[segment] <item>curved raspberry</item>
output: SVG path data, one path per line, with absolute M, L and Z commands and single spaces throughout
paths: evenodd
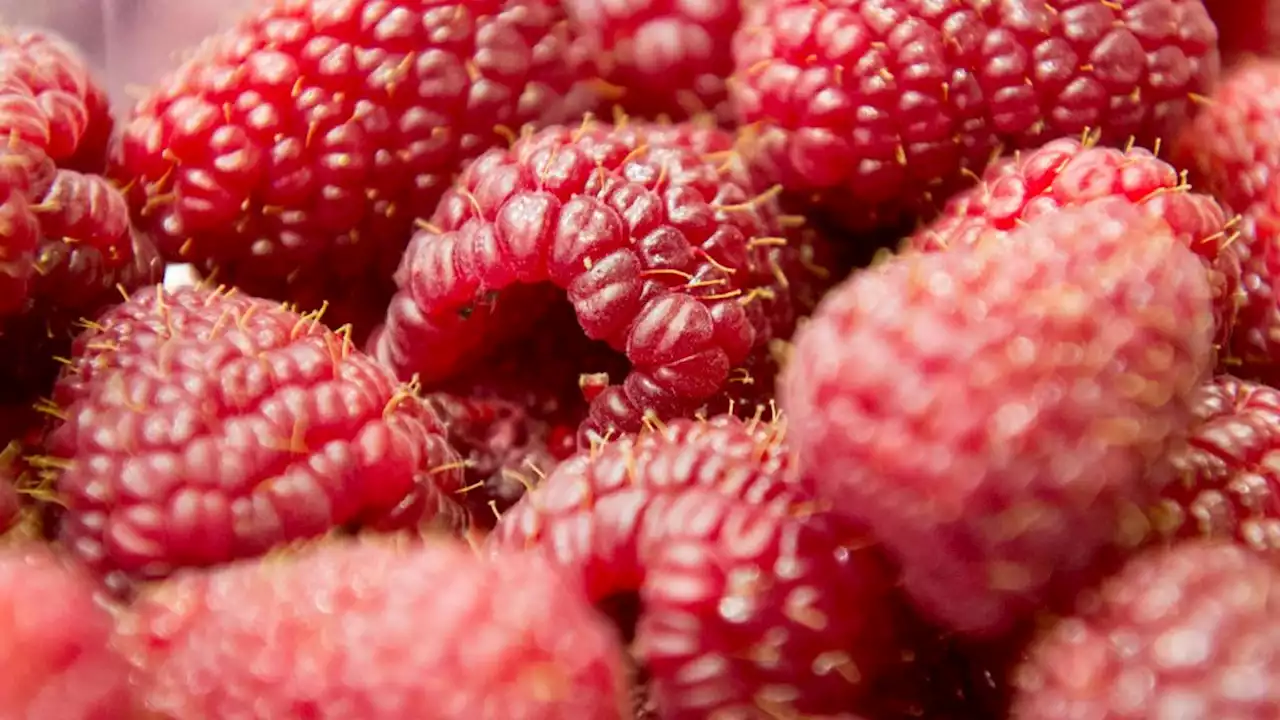
M 445 381 L 544 314 L 562 289 L 574 308 L 582 333 L 625 355 L 631 367 L 625 378 L 613 377 L 593 401 L 583 428 L 601 433 L 638 430 L 645 415 L 667 418 L 688 415 L 724 388 L 734 368 L 794 326 L 797 313 L 785 272 L 800 249 L 788 243 L 772 194 L 756 195 L 744 170 L 735 163 L 703 155 L 686 142 L 669 142 L 671 131 L 641 124 L 603 125 L 588 121 L 579 128 L 553 127 L 517 142 L 510 150 L 492 150 L 470 165 L 442 201 L 429 228 L 415 236 L 396 275 L 399 293 L 389 308 L 386 326 L 373 340 L 374 353 L 404 377 L 416 375 L 428 385 Z
M 1050 213 L 1002 241 L 944 253 L 902 256 L 857 274 L 828 296 L 813 319 L 801 329 L 782 381 L 782 399 L 804 466 L 838 510 L 864 521 L 902 564 L 906 589 L 925 613 L 954 629 L 971 635 L 998 635 L 1048 602 L 1069 602 L 1134 505 L 1155 500 L 1144 471 L 1190 418 L 1186 400 L 1210 368 L 1212 324 L 1207 277 L 1199 260 L 1159 221 L 1114 197 Z
M 499 553 L 535 548 L 578 573 L 591 598 L 601 604 L 619 596 L 638 595 L 641 608 L 636 622 L 634 650 L 650 676 L 653 697 L 663 718 L 678 720 L 716 716 L 753 716 L 758 713 L 831 713 L 848 711 L 893 653 L 888 623 L 891 580 L 864 537 L 811 504 L 783 456 L 781 427 L 721 418 L 706 426 L 691 420 L 675 420 L 664 429 L 609 444 L 565 461 L 536 489 L 505 514 L 488 542 Z
M 1260 60 L 1240 65 L 1227 74 L 1201 110 L 1178 137 L 1173 150 L 1174 162 L 1190 170 L 1194 185 L 1211 193 L 1230 210 L 1244 213 L 1261 200 L 1280 167 L 1280 60 Z
M 650 119 L 666 116 L 677 120 L 707 114 L 728 125 L 733 120 L 724 81 L 733 69 L 731 39 L 742 18 L 739 3 L 719 0 L 692 2 L 669 0 L 632 0 L 623 4 L 601 0 L 567 0 L 564 4 L 571 21 L 593 47 L 604 49 L 595 55 L 604 80 L 614 86 L 615 102 L 629 113 Z
M 96 320 L 75 342 L 73 356 L 53 395 L 62 417 L 47 439 L 50 468 L 64 509 L 58 534 L 84 561 L 113 581 L 161 577 L 180 567 L 211 565 L 262 553 L 279 544 L 355 524 L 384 522 L 389 513 L 404 522 L 436 520 L 453 501 L 447 496 L 462 487 L 461 463 L 445 440 L 438 418 L 368 357 L 352 349 L 349 340 L 321 325 L 318 314 L 299 315 L 271 301 L 195 287 L 169 291 L 158 286 L 143 289 Z M 401 516 L 410 507 L 426 517 Z
M 10 143 L 17 139 L 34 146 L 54 160 L 59 167 L 88 172 L 100 172 L 105 166 L 106 149 L 114 127 L 107 96 L 92 76 L 88 64 L 77 49 L 61 37 L 42 30 L 0 28 L 0 125 L 9 136 Z
M 1219 342 L 1225 345 L 1243 297 L 1240 287 L 1240 259 L 1234 250 L 1237 234 L 1234 223 L 1211 196 L 1191 191 L 1175 168 L 1141 147 L 1124 150 L 1084 144 L 1073 138 L 1064 138 L 991 164 L 979 185 L 950 198 L 940 217 L 905 239 L 904 249 L 926 252 L 976 243 L 988 235 L 1005 236 L 1029 221 L 1060 209 L 1111 196 L 1133 202 L 1145 213 L 1161 219 L 1211 268 Z
M 245 15 L 235 27 L 205 43 L 134 110 L 113 153 L 113 174 L 131 187 L 135 215 L 169 260 L 220 269 L 220 278 L 253 294 L 300 302 L 322 290 L 342 290 L 328 299 L 340 302 L 353 287 L 376 295 L 366 300 L 385 306 L 388 279 L 411 234 L 416 214 L 433 208 L 459 165 L 528 123 L 548 123 L 580 115 L 583 105 L 585 61 L 577 56 L 561 9 L 542 0 L 484 0 L 453 4 L 373 0 L 333 3 L 274 0 Z M 343 309 L 358 316 L 364 308 Z
M 6 669 L 0 676 L 0 707 L 7 718 L 57 718 L 69 720 L 110 720 L 131 716 L 127 664 L 109 648 L 113 620 L 95 598 L 97 589 L 92 580 L 51 553 L 44 547 L 11 547 L 0 552 L 0 629 L 6 640 L 0 648 L 0 665 Z
M 1185 445 L 1179 446 L 1169 457 L 1176 479 L 1165 488 L 1160 502 L 1152 513 L 1152 523 L 1160 538 L 1187 538 L 1232 539 L 1259 552 L 1280 558 L 1280 477 L 1272 467 L 1280 456 L 1280 390 L 1228 376 L 1220 376 L 1200 388 L 1193 397 L 1191 405 L 1195 418 Z
M 614 631 L 552 567 L 526 559 L 481 561 L 468 548 L 437 542 L 403 548 L 385 543 L 323 544 L 297 555 L 177 576 L 144 595 L 120 624 L 116 641 L 129 652 L 135 668 L 135 684 L 147 710 L 159 718 L 232 717 L 356 717 L 373 720 L 474 718 L 478 720 L 623 719 L 623 655 Z
M 1125 720 L 1159 717 L 1234 718 L 1265 718 L 1274 715 L 1280 696 L 1280 571 L 1243 549 L 1227 544 L 1193 542 L 1135 557 L 1083 607 L 1078 615 L 1060 622 L 1034 645 L 1031 657 L 1015 676 L 1020 690 L 1010 717 L 1022 720 L 1063 720 L 1090 717 Z
M 966 182 L 965 175 L 981 172 L 996 147 L 1029 148 L 1054 138 L 1096 129 L 1108 145 L 1134 138 L 1144 146 L 1172 134 L 1190 113 L 1192 93 L 1206 92 L 1219 72 L 1215 30 L 1200 0 L 1004 0 L 995 3 L 966 0 L 768 0 L 751 5 L 734 40 L 736 74 L 730 84 L 731 96 L 744 122 L 755 124 L 754 149 L 767 173 L 799 196 L 814 194 L 816 203 L 850 228 L 889 224 L 904 215 L 926 213 Z

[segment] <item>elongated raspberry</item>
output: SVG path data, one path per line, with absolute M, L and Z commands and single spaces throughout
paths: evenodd
M 0 714 L 7 718 L 56 718 L 68 720 L 113 720 L 131 716 L 127 664 L 109 648 L 113 621 L 95 599 L 97 588 L 90 578 L 43 547 L 22 546 L 0 550 L 0 629 L 6 640 L 0 648 L 0 665 L 6 669 L 0 676 Z
M 158 286 L 145 288 L 97 319 L 76 341 L 70 364 L 59 381 L 54 398 L 62 418 L 47 440 L 51 473 L 64 508 L 59 535 L 84 561 L 113 580 L 162 577 L 178 567 L 211 565 L 262 553 L 283 542 L 319 535 L 351 524 L 384 522 L 389 514 L 404 522 L 438 520 L 454 505 L 449 495 L 462 487 L 461 463 L 446 441 L 437 417 L 367 356 L 352 349 L 349 340 L 321 325 L 318 314 L 299 315 L 267 300 L 195 287 L 169 291 Z
M 1228 209 L 1243 213 L 1260 200 L 1280 167 L 1280 60 L 1257 60 L 1240 65 L 1225 76 L 1199 112 L 1178 137 L 1173 150 L 1174 162 L 1190 170 L 1192 183 L 1216 196 Z
M 1177 131 L 1192 109 L 1191 95 L 1207 91 L 1219 72 L 1215 30 L 1200 0 L 1004 0 L 997 2 L 966 0 L 768 0 L 750 5 L 734 43 L 736 72 L 729 89 L 742 120 L 755 126 L 755 154 L 770 176 L 801 197 L 813 195 L 817 205 L 851 228 L 890 223 L 905 214 L 927 213 L 984 167 L 996 147 L 1030 148 L 1057 137 L 1097 130 L 1106 144 L 1124 143 L 1133 137 L 1144 147 Z
M 596 55 L 604 80 L 615 86 L 616 103 L 634 116 L 651 119 L 664 115 L 677 120 L 708 114 L 725 124 L 733 120 L 724 81 L 733 69 L 731 39 L 742 18 L 739 3 L 716 0 L 677 1 L 671 0 L 631 0 L 622 3 L 599 0 L 566 0 L 565 10 L 586 41 L 603 50 Z
M 1272 467 L 1280 455 L 1280 390 L 1228 376 L 1220 376 L 1200 388 L 1191 400 L 1195 419 L 1186 442 L 1171 453 L 1170 462 L 1176 473 L 1174 482 L 1168 485 L 1152 514 L 1152 523 L 1158 537 L 1166 539 L 1185 538 L 1232 539 L 1263 554 L 1280 559 L 1280 478 Z
M 433 542 L 402 549 L 387 543 L 323 544 L 292 557 L 243 563 L 210 572 L 180 575 L 144 595 L 118 627 L 117 640 L 133 661 L 138 692 L 146 710 L 161 718 L 287 717 L 447 720 L 563 720 L 567 718 L 623 719 L 623 654 L 613 630 L 554 569 L 530 559 L 482 561 L 465 547 Z
M 16 28 L 0 28 L 0 126 L 10 141 L 19 140 L 31 144 L 50 157 L 60 167 L 87 172 L 100 172 L 104 169 L 107 147 L 114 124 L 106 94 L 93 77 L 87 63 L 78 50 L 61 37 L 47 31 Z
M 1020 669 L 1016 680 L 1021 690 L 1010 716 L 1018 720 L 1073 720 L 1086 717 L 1128 720 L 1151 718 L 1245 718 L 1261 720 L 1274 715 L 1280 696 L 1280 571 L 1245 550 L 1228 544 L 1192 542 L 1137 557 L 1101 588 L 1096 599 L 1084 604 L 1078 616 L 1062 621 L 1037 643 L 1028 662 Z
M 978 243 L 985 237 L 1008 235 L 1026 223 L 1059 209 L 1113 196 L 1135 203 L 1142 211 L 1166 222 L 1179 240 L 1185 242 L 1211 268 L 1219 342 L 1225 345 L 1243 297 L 1240 285 L 1240 260 L 1234 249 L 1239 233 L 1213 197 L 1191 191 L 1174 167 L 1141 148 L 1122 150 L 1085 144 L 1073 138 L 1063 138 L 1031 151 L 1017 153 L 990 166 L 979 184 L 949 199 L 941 216 L 903 241 L 906 249 L 925 252 Z
M 906 589 L 924 612 L 964 634 L 998 635 L 1047 602 L 1069 602 L 1101 553 L 1115 541 L 1130 510 L 1153 500 L 1156 489 L 1145 471 L 1190 418 L 1186 399 L 1210 369 L 1212 324 L 1207 277 L 1201 263 L 1164 223 L 1113 197 L 1046 215 L 1006 239 L 944 253 L 904 256 L 855 275 L 826 298 L 813 320 L 802 328 L 784 376 L 782 398 L 804 466 L 838 510 L 864 521 L 902 564 Z
M 310 0 L 274 0 L 256 7 L 225 33 L 209 40 L 136 107 L 113 154 L 114 175 L 131 187 L 135 213 L 169 259 L 221 270 L 219 278 L 254 294 L 301 302 L 322 291 L 341 291 L 328 298 L 338 306 L 344 298 L 385 305 L 389 278 L 412 232 L 416 214 L 430 212 L 464 160 L 498 144 L 527 123 L 548 123 L 579 116 L 590 99 L 584 83 L 585 62 L 575 54 L 569 28 L 558 6 L 541 0 L 481 0 L 464 4 L 373 0 L 319 4 Z M 360 307 L 341 307 L 348 319 L 365 311 Z M 347 296 L 356 287 L 370 297 Z
M 600 432 L 638 430 L 645 415 L 667 418 L 690 414 L 725 387 L 733 368 L 790 331 L 797 315 L 785 271 L 803 251 L 787 242 L 777 206 L 769 193 L 758 197 L 744 169 L 732 160 L 700 154 L 688 143 L 670 141 L 671 131 L 641 124 L 605 125 L 588 121 L 580 127 L 555 127 L 519 141 L 511 149 L 490 151 L 471 164 L 441 203 L 430 226 L 414 238 L 395 277 L 400 290 L 389 309 L 385 328 L 374 337 L 373 352 L 405 378 L 415 374 L 426 384 L 445 382 L 543 314 L 561 288 L 574 308 L 582 333 L 625 355 L 631 367 L 625 378 L 613 376 L 593 401 L 583 428 Z
M 577 572 L 591 599 L 604 605 L 617 596 L 638 595 L 640 605 L 633 649 L 649 675 L 653 697 L 663 718 L 753 717 L 761 713 L 836 713 L 850 710 L 894 650 L 888 626 L 890 580 L 873 549 L 851 527 L 812 507 L 781 447 L 781 427 L 721 417 L 704 426 L 693 420 L 675 420 L 663 429 L 613 443 L 564 461 L 541 485 L 504 515 L 489 542 L 498 554 L 534 548 Z

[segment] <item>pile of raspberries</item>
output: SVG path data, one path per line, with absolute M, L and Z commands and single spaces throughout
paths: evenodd
M 1277 720 L 1280 716 L 1280 0 L 260 0 L 233 23 L 188 52 L 121 114 L 79 49 L 43 28 L 0 29 L 0 720 Z

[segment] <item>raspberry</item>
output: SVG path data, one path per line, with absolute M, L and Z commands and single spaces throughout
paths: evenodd
M 525 329 L 564 295 L 575 309 L 582 333 L 624 355 L 631 365 L 626 378 L 610 377 L 593 401 L 584 431 L 637 431 L 646 415 L 667 418 L 689 415 L 727 386 L 734 368 L 794 327 L 798 309 L 791 288 L 807 285 L 798 272 L 794 286 L 787 273 L 806 254 L 800 243 L 789 243 L 773 194 L 755 195 L 750 178 L 733 158 L 709 157 L 678 131 L 632 123 L 613 127 L 588 121 L 578 128 L 553 127 L 518 142 L 510 149 L 490 151 L 471 164 L 441 203 L 430 226 L 414 238 L 396 275 L 399 292 L 389 309 L 385 328 L 373 338 L 374 354 L 404 377 L 415 375 L 428 385 L 443 383 Z
M 650 677 L 651 692 L 663 718 L 752 717 L 766 711 L 778 716 L 847 712 L 888 661 L 893 648 L 888 625 L 892 580 L 863 536 L 810 503 L 781 443 L 782 426 L 720 417 L 706 423 L 681 419 L 657 430 L 604 445 L 566 460 L 535 490 L 506 512 L 489 541 L 497 553 L 528 549 L 543 552 L 579 574 L 591 599 L 606 606 L 619 597 L 639 597 L 633 649 Z
M 100 172 L 104 168 L 106 151 L 114 126 L 107 96 L 92 76 L 86 61 L 74 47 L 59 36 L 44 31 L 0 28 L 0 127 L 6 128 L 10 143 L 20 139 L 47 155 L 60 167 L 88 172 Z
M 755 127 L 754 150 L 767 174 L 798 195 L 812 195 L 817 204 L 851 229 L 891 223 L 901 216 L 927 212 L 983 169 L 996 147 L 1029 148 L 1058 137 L 1096 130 L 1108 145 L 1135 139 L 1145 146 L 1174 132 L 1190 113 L 1192 93 L 1205 92 L 1219 73 L 1215 30 L 1200 0 L 1004 0 L 995 3 L 966 0 L 768 0 L 751 5 L 734 40 L 735 74 L 729 89 L 740 116 Z
M 247 562 L 213 571 L 176 576 L 142 597 L 118 628 L 118 641 L 135 665 L 137 690 L 148 711 L 160 718 L 233 717 L 402 719 L 550 720 L 623 718 L 623 654 L 613 630 L 553 568 L 524 559 L 481 562 L 466 547 L 436 542 L 401 549 L 385 543 L 327 544 L 278 561 Z
M 1211 193 L 1230 210 L 1242 213 L 1261 200 L 1280 165 L 1280 61 L 1263 60 L 1240 65 L 1227 74 L 1202 109 L 1187 126 L 1174 145 L 1173 158 L 1175 163 L 1188 169 L 1196 187 Z
M 1280 573 L 1245 549 L 1223 544 L 1193 542 L 1139 556 L 1101 587 L 1097 598 L 1085 603 L 1077 616 L 1062 621 L 1037 642 L 1030 659 L 1015 676 L 1019 691 L 1011 717 L 1026 720 L 1185 718 L 1272 718 L 1280 699 Z
M 113 173 L 130 187 L 136 216 L 169 260 L 220 269 L 219 278 L 250 293 L 302 303 L 328 291 L 343 298 L 345 321 L 368 311 L 351 305 L 358 299 L 385 307 L 388 278 L 412 232 L 415 213 L 432 208 L 463 160 L 499 143 L 528 122 L 551 122 L 579 115 L 586 108 L 585 61 L 576 57 L 565 20 L 557 5 L 539 0 L 486 0 L 449 4 L 378 0 L 320 3 L 309 0 L 273 0 L 242 18 L 234 28 L 208 41 L 135 108 L 113 153 Z M 370 296 L 347 295 L 355 287 Z
M 1280 275 L 1280 182 L 1271 182 L 1257 200 L 1242 217 L 1237 239 L 1232 246 L 1232 252 L 1240 258 L 1242 299 L 1227 354 L 1223 361 L 1225 369 L 1235 375 L 1248 379 L 1258 379 L 1273 385 L 1280 381 L 1280 296 L 1275 288 Z
M 44 155 L 26 146 L 0 150 L 0 317 L 20 313 L 27 301 L 35 274 L 34 259 L 40 237 L 39 222 L 31 206 L 30 188 L 39 181 L 33 176 L 40 169 L 51 170 L 52 165 Z M 4 98 L 3 90 L 0 90 L 0 103 Z
M 1113 197 L 1048 214 L 1007 239 L 943 253 L 903 256 L 855 275 L 831 294 L 800 333 L 783 379 L 782 402 L 804 465 L 835 508 L 865 522 L 902 564 L 905 588 L 924 613 L 955 630 L 974 636 L 1000 635 L 1047 602 L 1067 601 L 1114 539 L 1133 504 L 1155 500 L 1143 472 L 1190 417 L 1185 401 L 1210 368 L 1212 323 L 1207 277 L 1200 262 L 1160 221 Z
M 1243 298 L 1240 289 L 1240 262 L 1233 248 L 1236 234 L 1225 213 L 1211 196 L 1190 191 L 1175 168 L 1142 148 L 1125 150 L 1087 145 L 1067 137 L 990 165 L 978 186 L 962 192 L 948 201 L 940 217 L 905 240 L 905 248 L 925 252 L 976 243 L 987 234 L 1007 235 L 1025 223 L 1068 206 L 1074 206 L 1100 198 L 1117 197 L 1131 201 L 1147 213 L 1167 222 L 1177 238 L 1185 242 L 1212 268 L 1219 342 L 1225 343 Z
M 483 527 L 492 527 L 491 519 L 513 505 L 536 480 L 551 471 L 558 460 L 549 447 L 551 428 L 536 419 L 520 404 L 500 399 L 477 396 L 457 396 L 446 393 L 433 393 L 424 399 L 441 419 L 450 444 L 467 464 L 462 498 L 476 524 Z
M 64 506 L 59 536 L 71 549 L 120 588 L 125 580 L 163 577 L 178 567 L 211 565 L 262 553 L 283 542 L 319 535 L 354 523 L 383 523 L 389 514 L 399 521 L 450 519 L 451 494 L 462 487 L 461 462 L 447 444 L 438 418 L 368 357 L 352 349 L 347 339 L 320 324 L 318 313 L 300 315 L 269 301 L 197 287 L 168 291 L 158 286 L 141 289 L 123 304 L 110 309 L 76 339 L 71 361 L 53 395 L 61 418 L 46 441 L 52 458 L 44 459 Z
M 603 0 L 566 0 L 566 11 L 587 42 L 606 51 L 597 55 L 604 80 L 616 87 L 617 104 L 628 112 L 649 119 L 665 116 L 678 119 L 709 114 L 725 124 L 733 120 L 724 81 L 733 69 L 731 39 L 742 18 L 739 3 L 719 0 L 688 2 L 668 0 L 638 0 L 626 3 L 614 3 Z
M 5 639 L 0 654 L 0 665 L 6 669 L 0 677 L 0 713 L 7 718 L 57 718 L 61 720 L 113 720 L 130 716 L 126 663 L 108 647 L 113 622 L 95 599 L 96 586 L 80 570 L 68 566 L 43 547 L 23 547 L 0 550 L 0 631 Z
M 1233 539 L 1258 551 L 1280 559 L 1280 478 L 1272 468 L 1280 450 L 1280 390 L 1228 376 L 1220 376 L 1202 386 L 1193 397 L 1191 406 L 1196 417 L 1185 445 L 1179 446 L 1169 457 L 1177 480 L 1167 486 L 1153 516 L 1153 524 L 1159 535 L 1168 539 L 1187 538 Z
M 1219 32 L 1219 45 L 1224 63 L 1231 64 L 1257 56 L 1274 56 L 1280 49 L 1280 4 L 1274 0 L 1250 0 L 1244 3 L 1237 0 L 1205 0 L 1205 5 Z

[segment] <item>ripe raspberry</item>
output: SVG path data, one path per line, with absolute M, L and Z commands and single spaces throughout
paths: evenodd
M 592 600 L 606 605 L 620 596 L 638 596 L 640 608 L 634 631 L 634 651 L 651 678 L 651 692 L 663 718 L 752 717 L 767 711 L 779 716 L 846 712 L 888 661 L 893 649 L 888 623 L 891 581 L 865 537 L 811 504 L 780 446 L 782 427 L 721 417 L 704 426 L 693 420 L 676 420 L 663 429 L 604 445 L 566 460 L 535 490 L 504 514 L 489 542 L 498 553 L 535 548 L 578 573 Z
M 1233 539 L 1264 554 L 1280 559 L 1280 478 L 1273 467 L 1280 456 L 1280 390 L 1228 376 L 1221 376 L 1202 386 L 1193 397 L 1191 406 L 1195 417 L 1187 442 L 1170 454 L 1176 480 L 1165 488 L 1161 501 L 1152 514 L 1153 525 L 1159 536 L 1169 539 L 1188 538 Z
M 615 87 L 617 105 L 632 114 L 651 119 L 665 116 L 680 119 L 708 114 L 725 124 L 733 122 L 724 81 L 733 69 L 731 39 L 741 20 L 740 3 L 717 0 L 674 1 L 670 0 L 633 0 L 624 4 L 599 0 L 565 0 L 566 11 L 585 41 L 605 51 L 596 53 L 603 79 Z
M 35 276 L 34 259 L 40 238 L 39 222 L 32 208 L 31 190 L 39 188 L 43 181 L 35 177 L 45 171 L 52 175 L 52 164 L 46 156 L 34 149 L 21 144 L 15 148 L 0 149 L 0 317 L 16 314 L 23 310 L 30 294 L 32 282 Z M 0 102 L 5 97 L 0 89 Z
M 87 172 L 99 172 L 104 169 L 106 149 L 114 127 L 108 98 L 92 76 L 87 63 L 76 48 L 60 37 L 46 31 L 0 28 L 0 125 L 9 135 L 9 142 L 21 140 L 49 156 L 60 167 Z
M 1143 148 L 1124 150 L 1083 144 L 1076 139 L 1064 138 L 992 164 L 985 173 L 980 184 L 951 198 L 940 217 L 905 240 L 906 249 L 926 252 L 979 242 L 986 234 L 1007 235 L 1025 223 L 1066 206 L 1076 206 L 1099 198 L 1116 197 L 1131 201 L 1148 214 L 1160 218 L 1212 269 L 1218 340 L 1225 344 L 1243 297 L 1240 288 L 1240 261 L 1233 249 L 1236 233 L 1223 210 L 1211 196 L 1190 191 L 1176 169 Z
M 415 375 L 430 386 L 445 381 L 528 327 L 563 293 L 574 307 L 582 333 L 625 355 L 631 366 L 625 378 L 611 377 L 593 401 L 584 429 L 600 433 L 638 430 L 645 415 L 667 418 L 689 415 L 727 386 L 732 370 L 793 328 L 798 311 L 787 269 L 797 267 L 805 253 L 800 243 L 789 244 L 773 194 L 755 195 L 745 170 L 731 158 L 707 157 L 676 131 L 641 124 L 603 125 L 588 121 L 578 128 L 554 127 L 517 142 L 510 150 L 493 150 L 472 163 L 442 201 L 430 226 L 414 238 L 395 277 L 400 291 L 390 306 L 385 327 L 371 341 L 376 355 L 404 377 Z M 808 283 L 798 276 L 794 288 Z
M 482 561 L 466 548 L 435 542 L 408 548 L 369 543 L 323 545 L 293 557 L 238 564 L 210 572 L 179 575 L 142 597 L 118 628 L 118 640 L 134 664 L 139 695 L 157 718 L 358 718 L 376 720 L 473 718 L 480 720 L 622 719 L 624 658 L 614 631 L 555 570 L 527 559 Z
M 204 44 L 135 109 L 113 154 L 114 174 L 131 187 L 135 213 L 169 260 L 220 269 L 219 279 L 253 294 L 303 303 L 323 291 L 340 291 L 346 306 L 359 299 L 385 306 L 389 278 L 411 234 L 416 213 L 432 209 L 463 160 L 497 144 L 529 122 L 552 122 L 579 115 L 584 107 L 583 59 L 575 57 L 567 23 L 557 5 L 539 0 L 493 0 L 448 4 L 377 0 L 319 3 L 309 0 L 274 0 L 245 16 L 234 28 Z M 348 319 L 361 316 L 364 307 L 341 307 Z M 355 287 L 371 297 L 346 296 Z
M 461 463 L 446 442 L 438 418 L 368 357 L 352 349 L 348 340 L 320 324 L 318 314 L 299 315 L 266 300 L 194 287 L 172 291 L 147 287 L 104 314 L 77 338 L 70 363 L 53 395 L 63 417 L 48 437 L 49 466 L 64 508 L 59 536 L 88 564 L 114 581 L 162 577 L 178 567 L 211 565 L 262 553 L 286 541 L 319 535 L 351 524 L 382 521 L 388 513 L 405 522 L 420 519 L 403 515 L 410 508 L 432 522 L 454 505 L 449 495 L 462 487 Z
M 1206 92 L 1219 72 L 1215 30 L 1200 0 L 1006 0 L 991 3 L 968 0 L 768 0 L 751 5 L 734 40 L 735 72 L 729 91 L 743 120 L 756 126 L 755 153 L 772 178 L 797 194 L 809 196 L 849 228 L 891 223 L 901 216 L 929 211 L 982 169 L 996 147 L 1030 148 L 1054 138 L 1098 129 L 1107 145 L 1134 139 L 1145 146 L 1174 132 L 1190 113 L 1192 93 Z
M 1260 200 L 1280 167 L 1280 61 L 1263 60 L 1242 64 L 1226 75 L 1202 109 L 1186 127 L 1174 145 L 1173 158 L 1175 163 L 1190 170 L 1192 183 L 1198 188 L 1211 193 L 1230 210 L 1243 213 Z
M 1227 354 L 1223 359 L 1223 369 L 1245 379 L 1257 379 L 1274 385 L 1280 381 L 1280 297 L 1276 284 L 1280 277 L 1280 181 L 1269 183 L 1251 207 L 1243 214 L 1236 240 L 1231 247 L 1232 253 L 1240 258 L 1242 299 Z
M 95 598 L 96 586 L 84 573 L 65 564 L 43 547 L 11 547 L 0 552 L 0 631 L 6 640 L 0 647 L 0 666 L 6 669 L 0 676 L 0 716 L 7 718 L 57 718 L 61 720 L 113 720 L 130 716 L 126 663 L 108 647 L 113 622 Z
M 1110 198 L 1051 213 L 1001 241 L 949 252 L 900 257 L 856 275 L 828 296 L 812 321 L 803 327 L 782 381 L 782 401 L 805 466 L 837 509 L 866 522 L 903 565 L 904 586 L 925 613 L 963 634 L 998 635 L 1047 602 L 1067 601 L 1114 535 L 1131 504 L 1155 500 L 1143 472 L 1190 417 L 1185 400 L 1210 368 L 1212 324 L 1207 277 L 1198 259 L 1159 222 L 1126 201 Z
M 1035 645 L 1030 659 L 1015 676 L 1019 691 L 1011 716 L 1017 720 L 1074 720 L 1080 718 L 1139 720 L 1150 718 L 1233 718 L 1262 720 L 1274 716 L 1280 695 L 1280 572 L 1244 549 L 1227 544 L 1193 542 L 1139 556 L 1103 585 L 1096 598 L 1085 603 L 1077 616 L 1062 621 Z

